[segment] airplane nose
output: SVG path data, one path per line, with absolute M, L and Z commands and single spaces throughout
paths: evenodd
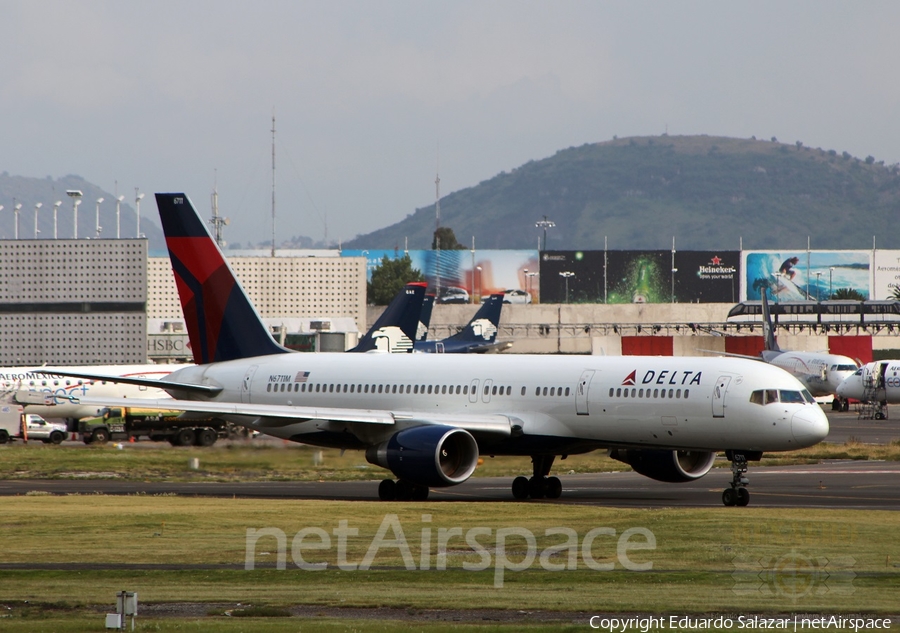
M 797 442 L 804 446 L 811 446 L 825 439 L 829 432 L 829 425 L 827 417 L 819 406 L 807 406 L 796 412 L 792 418 L 791 425 L 792 434 Z

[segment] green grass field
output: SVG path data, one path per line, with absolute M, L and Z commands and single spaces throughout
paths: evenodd
M 298 604 L 334 607 L 398 608 L 419 611 L 434 609 L 630 613 L 896 613 L 900 581 L 900 546 L 896 537 L 897 513 L 824 510 L 690 509 L 643 510 L 573 506 L 549 503 L 461 503 L 452 505 L 187 498 L 167 496 L 66 496 L 30 495 L 3 499 L 0 603 L 12 606 L 5 624 L 36 622 L 60 610 L 80 618 L 112 605 L 117 590 L 137 591 L 142 603 L 192 602 L 285 608 Z M 644 528 L 655 538 L 655 548 L 619 551 L 622 535 L 629 528 Z M 248 529 L 264 529 L 283 535 L 284 569 L 276 568 L 279 549 L 277 536 L 261 536 L 251 550 L 253 569 L 247 569 Z M 212 607 L 198 630 L 259 630 L 254 627 L 233 629 Z M 461 534 L 446 541 L 446 570 L 438 569 L 439 530 L 459 527 Z M 523 531 L 534 535 L 534 559 L 522 570 L 514 570 L 530 552 Z M 462 537 L 481 527 L 478 551 Z M 324 570 L 299 569 L 297 561 L 329 564 Z M 170 619 L 138 618 L 164 631 Z M 342 552 L 337 533 L 344 527 L 358 531 L 347 537 Z M 571 529 L 574 540 L 545 532 L 553 528 Z M 321 530 L 292 547 L 299 531 Z M 585 537 L 597 527 L 606 529 L 585 546 Z M 632 546 L 649 544 L 640 533 L 628 541 Z M 363 563 L 375 543 L 368 569 L 349 569 Z M 329 547 L 321 548 L 321 533 L 332 539 Z M 627 567 L 650 564 L 651 569 L 635 571 Z M 290 630 L 274 621 L 270 630 Z M 33 610 L 44 601 L 52 608 Z M 190 619 L 174 618 L 187 627 Z
M 174 448 L 166 444 L 143 442 L 99 446 L 50 446 L 37 442 L 0 445 L 0 477 L 7 479 L 112 478 L 135 481 L 167 480 L 180 481 L 269 481 L 370 480 L 383 478 L 388 473 L 379 467 L 368 464 L 362 452 L 319 449 L 294 443 L 269 441 L 257 444 L 241 442 L 204 448 Z M 900 461 L 900 440 L 886 445 L 866 445 L 854 442 L 842 444 L 821 444 L 804 450 L 764 455 L 762 465 L 809 464 L 825 459 L 885 460 Z M 581 455 L 573 455 L 554 463 L 553 474 L 586 473 L 631 470 L 627 465 L 611 459 L 601 450 Z M 513 476 L 530 473 L 531 467 L 528 457 L 485 456 L 474 476 Z M 199 460 L 199 470 L 191 470 L 188 464 L 193 457 Z M 718 465 L 727 468 L 729 463 L 722 459 Z M 314 461 L 317 453 L 321 456 L 321 464 Z
M 585 630 L 589 614 L 899 613 L 900 555 L 896 513 L 738 508 L 650 510 L 575 506 L 557 503 L 401 503 L 185 498 L 172 496 L 32 495 L 2 498 L 0 568 L 0 631 L 102 631 L 103 614 L 112 610 L 117 590 L 137 591 L 145 611 L 137 620 L 137 631 L 392 631 L 401 629 L 502 631 Z M 179 449 L 148 443 L 103 447 L 19 445 L 0 446 L 0 471 L 5 479 L 110 477 L 128 480 L 245 481 L 378 479 L 385 475 L 358 453 L 322 450 L 297 445 L 270 443 Z M 813 463 L 823 459 L 900 459 L 900 442 L 877 448 L 849 442 L 764 457 L 768 464 Z M 627 470 L 626 466 L 597 452 L 556 462 L 555 473 Z M 476 476 L 512 476 L 529 470 L 527 458 L 485 458 Z M 200 604 L 200 614 L 159 616 L 148 614 L 168 603 Z M 300 604 L 323 611 L 286 618 Z M 300 569 L 301 562 L 328 564 L 323 570 Z M 653 549 L 619 549 L 649 544 L 647 534 L 656 542 Z M 247 530 L 270 530 L 255 541 Z M 198 471 L 187 467 L 191 457 L 201 460 Z M 644 529 L 622 542 L 623 534 L 634 528 Z M 341 529 L 347 528 L 346 546 L 339 546 Z M 529 620 L 531 611 L 544 614 L 543 620 Z

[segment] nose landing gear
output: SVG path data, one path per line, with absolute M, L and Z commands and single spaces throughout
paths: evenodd
M 731 462 L 731 468 L 733 476 L 730 486 L 723 491 L 722 498 L 724 506 L 748 506 L 750 495 L 746 487 L 749 483 L 749 479 L 745 475 L 748 469 L 746 456 L 744 454 L 726 450 L 726 454 Z

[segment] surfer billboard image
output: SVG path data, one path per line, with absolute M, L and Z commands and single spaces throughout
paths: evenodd
M 760 288 L 768 286 L 770 298 L 776 301 L 814 301 L 834 299 L 866 300 L 871 297 L 872 251 L 743 251 L 745 275 L 742 281 L 742 294 L 746 300 L 761 300 Z

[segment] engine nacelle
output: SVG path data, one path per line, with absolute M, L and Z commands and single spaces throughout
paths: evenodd
M 642 475 L 658 481 L 673 483 L 680 483 L 698 479 L 706 474 L 712 467 L 716 456 L 714 452 L 678 450 L 674 451 L 627 449 L 615 449 L 610 452 L 610 457 L 630 465 L 637 472 Z
M 477 465 L 479 454 L 477 443 L 470 433 L 460 428 L 438 425 L 424 425 L 400 430 L 386 442 L 366 449 L 366 458 L 368 462 L 388 469 L 398 478 L 429 487 L 446 487 L 462 483 L 472 475 Z

